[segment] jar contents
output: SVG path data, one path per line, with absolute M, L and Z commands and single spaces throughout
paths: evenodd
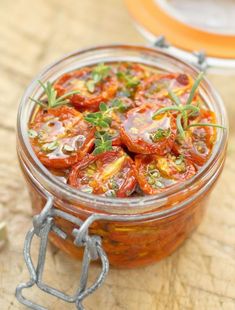
M 38 99 L 30 98 L 36 105 L 28 125 L 28 133 L 32 147 L 39 160 L 56 177 L 83 192 L 110 197 L 125 197 L 158 194 L 181 182 L 193 177 L 209 158 L 216 140 L 216 130 L 223 127 L 216 124 L 215 112 L 211 111 L 199 93 L 198 87 L 204 76 L 201 72 L 195 80 L 187 74 L 161 72 L 152 67 L 136 63 L 116 62 L 81 68 L 63 75 L 52 84 L 39 82 L 43 90 L 43 95 Z

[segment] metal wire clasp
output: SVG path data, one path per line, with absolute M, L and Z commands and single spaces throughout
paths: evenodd
M 47 310 L 46 308 L 27 299 L 23 296 L 22 291 L 27 288 L 30 288 L 36 284 L 38 288 L 47 293 L 55 296 L 67 302 L 75 304 L 77 309 L 84 310 L 82 302 L 88 295 L 92 294 L 95 290 L 101 286 L 107 275 L 109 268 L 109 263 L 101 244 L 101 238 L 97 236 L 89 236 L 88 229 L 91 222 L 88 217 L 84 222 L 78 218 L 53 207 L 53 198 L 49 197 L 45 206 L 41 212 L 41 213 L 33 217 L 33 228 L 30 229 L 26 236 L 23 250 L 25 262 L 30 274 L 30 279 L 28 282 L 19 284 L 16 289 L 16 297 L 19 302 L 31 309 L 40 310 Z M 73 296 L 68 295 L 58 290 L 43 283 L 42 279 L 45 261 L 49 234 L 51 230 L 63 239 L 67 239 L 67 234 L 54 224 L 54 217 L 60 217 L 73 223 L 77 226 L 72 233 L 75 238 L 74 244 L 79 247 L 84 247 L 84 252 L 82 264 L 82 274 L 81 272 L 79 287 Z M 88 273 L 90 262 L 98 259 L 101 261 L 102 269 L 94 284 L 87 288 Z M 31 246 L 33 238 L 36 234 L 40 238 L 40 242 L 38 260 L 36 269 L 32 261 L 31 254 Z
M 155 37 L 153 42 L 153 46 L 159 48 L 163 50 L 165 50 L 173 55 L 177 55 L 181 57 L 182 59 L 187 60 L 192 64 L 202 71 L 206 71 L 208 68 L 208 60 L 204 51 L 203 50 L 192 52 L 192 53 L 184 51 L 171 45 L 162 34 L 161 36 Z

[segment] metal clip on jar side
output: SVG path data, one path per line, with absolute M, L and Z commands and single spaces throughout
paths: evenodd
M 101 238 L 97 236 L 89 236 L 88 231 L 89 225 L 94 221 L 89 218 L 83 222 L 83 221 L 78 218 L 64 212 L 53 207 L 53 198 L 49 197 L 45 206 L 39 215 L 35 215 L 33 219 L 33 228 L 30 229 L 26 236 L 24 246 L 24 259 L 30 274 L 30 279 L 28 282 L 19 284 L 16 289 L 16 297 L 19 302 L 31 309 L 40 310 L 46 310 L 46 308 L 27 299 L 23 296 L 22 291 L 27 288 L 31 288 L 35 285 L 43 291 L 67 302 L 75 304 L 78 310 L 84 310 L 82 303 L 85 298 L 99 288 L 105 279 L 109 269 L 109 263 L 101 244 Z M 54 224 L 54 216 L 59 217 L 71 222 L 77 226 L 72 232 L 75 238 L 74 240 L 74 244 L 79 247 L 84 247 L 84 253 L 82 263 L 82 270 L 80 278 L 79 288 L 73 296 L 70 296 L 58 290 L 43 283 L 42 279 L 45 262 L 49 233 L 52 231 L 57 234 L 60 238 L 65 239 L 67 238 L 67 234 Z M 92 286 L 87 287 L 88 273 L 90 262 L 99 259 L 101 263 L 102 270 Z M 36 269 L 33 263 L 31 256 L 31 247 L 32 241 L 35 235 L 40 239 L 39 253 Z
M 162 34 L 161 36 L 155 38 L 154 43 L 153 41 L 153 46 L 159 48 L 168 52 L 172 54 L 173 55 L 177 55 L 183 59 L 188 61 L 190 63 L 195 66 L 201 71 L 206 71 L 210 66 L 210 65 L 206 56 L 205 52 L 202 50 L 197 51 L 190 53 L 191 52 L 186 52 L 177 48 L 173 46 L 168 42 L 167 42 L 165 38 Z

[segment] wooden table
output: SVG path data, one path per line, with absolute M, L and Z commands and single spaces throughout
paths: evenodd
M 114 42 L 137 43 L 145 43 L 136 30 L 121 1 L 117 0 L 33 0 L 1 0 L 0 5 L 0 122 L 0 139 L 1 143 L 0 162 L 0 217 L 7 222 L 9 239 L 8 243 L 0 253 L 0 309 L 5 310 L 25 309 L 15 300 L 14 291 L 18 282 L 28 279 L 28 274 L 22 258 L 22 247 L 25 234 L 31 225 L 31 209 L 26 187 L 18 167 L 15 149 L 15 122 L 18 103 L 26 86 L 39 70 L 65 53 L 87 46 Z M 234 76 L 226 74 L 222 75 L 213 74 L 211 78 L 221 93 L 228 109 L 231 126 L 228 156 L 224 171 L 211 198 L 209 210 L 202 224 L 187 242 L 169 258 L 155 265 L 136 270 L 111 270 L 105 285 L 85 301 L 86 309 L 139 310 L 182 310 L 186 309 L 203 310 L 235 310 L 235 205 L 233 200 L 235 196 L 234 184 L 235 180 L 235 97 Z M 46 280 L 67 292 L 72 292 L 76 287 L 81 264 L 50 246 L 47 259 L 46 272 Z M 66 305 L 52 297 L 45 295 L 34 289 L 27 294 L 50 309 L 74 309 L 74 305 Z M 97 271 L 97 267 L 92 267 L 93 274 Z M 37 248 L 35 244 L 33 252 L 37 254 Z

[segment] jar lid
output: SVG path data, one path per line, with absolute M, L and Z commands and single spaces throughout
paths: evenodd
M 235 14 L 235 2 L 232 0 L 222 0 L 218 1 L 210 0 L 144 0 L 125 0 L 127 6 L 138 26 L 142 28 L 142 32 L 149 38 L 158 37 L 162 35 L 175 47 L 188 52 L 203 50 L 207 56 L 221 60 L 224 65 L 235 65 L 235 20 L 233 17 Z

